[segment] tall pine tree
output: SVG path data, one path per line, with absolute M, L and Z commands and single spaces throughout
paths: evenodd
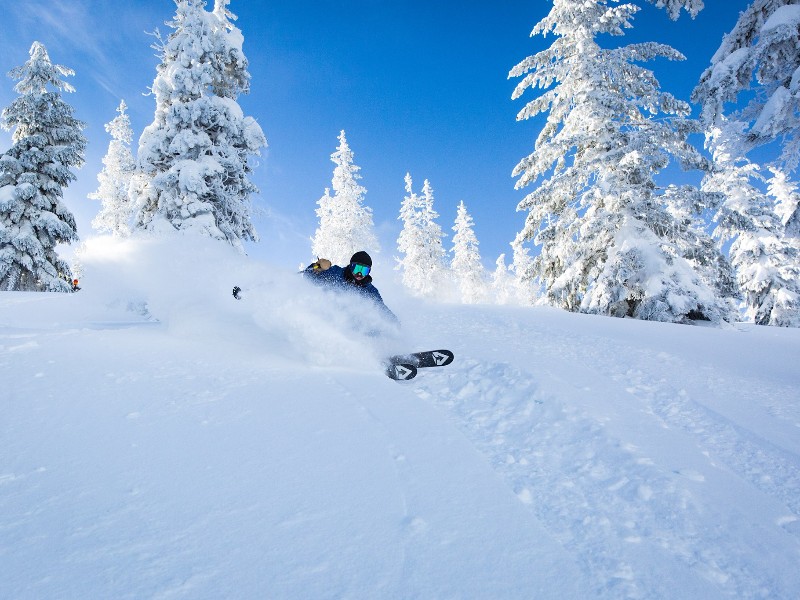
M 595 39 L 601 34 L 622 35 L 639 8 L 631 4 L 615 5 L 609 0 L 554 0 L 552 10 L 534 29 L 532 35 L 554 33 L 556 37 L 550 48 L 524 60 L 511 71 L 510 77 L 523 77 L 512 97 L 519 98 L 528 87 L 546 89 L 517 115 L 520 121 L 547 111 L 547 122 L 535 143 L 535 151 L 514 168 L 518 190 L 546 177 L 518 206 L 530 212 L 516 242 L 535 242 L 541 250 L 524 271 L 517 269 L 517 276 L 541 287 L 547 302 L 568 310 L 673 322 L 707 319 L 716 322 L 730 318 L 728 291 L 721 282 L 730 277 L 711 242 L 698 246 L 712 254 L 699 256 L 695 242 L 701 234 L 689 221 L 677 219 L 669 209 L 666 193 L 656 185 L 655 176 L 674 160 L 686 168 L 705 169 L 706 162 L 686 138 L 699 127 L 687 118 L 691 107 L 661 90 L 653 73 L 637 64 L 660 57 L 680 61 L 684 57 L 671 47 L 655 43 L 642 43 L 611 49 L 601 48 Z M 668 201 L 688 202 L 696 196 L 683 187 L 680 197 Z M 692 7 L 692 2 L 675 2 L 668 5 L 676 15 L 680 6 Z
M 0 157 L 0 289 L 26 291 L 70 291 L 71 268 L 56 254 L 56 244 L 78 241 L 74 217 L 63 203 L 63 189 L 76 178 L 71 168 L 83 165 L 86 140 L 82 133 L 85 124 L 74 117 L 72 107 L 63 100 L 60 93 L 75 90 L 61 78 L 75 74 L 71 69 L 52 63 L 43 44 L 35 41 L 30 49 L 28 62 L 10 72 L 10 77 L 19 81 L 14 88 L 19 95 L 2 113 L 1 122 L 4 129 L 14 131 L 12 136 L 13 146 Z
M 141 176 L 134 178 L 132 192 L 139 205 L 134 225 L 139 229 L 158 231 L 195 230 L 240 248 L 243 241 L 258 239 L 251 220 L 250 196 L 258 191 L 250 179 L 252 156 L 257 155 L 267 143 L 262 130 L 252 117 L 245 117 L 237 101 L 239 94 L 249 92 L 248 62 L 242 50 L 243 35 L 230 21 L 235 18 L 227 8 L 230 0 L 216 0 L 214 12 L 206 12 L 204 0 L 176 0 L 177 10 L 174 19 L 167 24 L 175 31 L 157 46 L 161 59 L 152 89 L 156 102 L 155 119 L 140 136 L 138 154 Z
M 98 175 L 99 188 L 87 197 L 101 201 L 101 208 L 91 225 L 97 230 L 110 233 L 116 237 L 127 237 L 130 233 L 130 223 L 132 216 L 132 210 L 128 192 L 135 169 L 135 163 L 130 147 L 133 134 L 129 118 L 126 112 L 127 107 L 123 99 L 117 109 L 118 116 L 104 126 L 112 138 L 103 161 L 104 168 Z
M 366 189 L 358 183 L 360 167 L 354 164 L 354 155 L 347 142 L 345 131 L 341 130 L 339 137 L 339 146 L 331 156 L 331 160 L 335 165 L 332 178 L 333 196 L 328 188 L 317 203 L 319 207 L 316 211 L 319 221 L 319 225 L 312 240 L 312 252 L 315 256 L 328 259 L 337 264 L 347 264 L 354 253 L 363 250 L 371 254 L 379 251 L 377 239 L 375 235 L 371 209 L 364 205 Z

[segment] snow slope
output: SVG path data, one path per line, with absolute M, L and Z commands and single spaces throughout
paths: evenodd
M 743 325 L 723 330 L 569 314 L 551 309 L 427 304 L 406 297 L 386 269 L 376 268 L 376 285 L 405 326 L 378 338 L 367 335 L 379 322 L 366 306 L 354 308 L 282 268 L 254 263 L 205 244 L 97 240 L 85 251 L 83 290 L 75 295 L 0 292 L 0 599 L 89 598 L 797 598 L 800 594 L 800 331 Z M 422 371 L 412 383 L 391 382 L 379 370 L 380 357 L 387 352 L 436 347 L 452 348 L 457 361 L 446 369 Z M 246 288 L 240 303 L 229 296 L 233 282 Z

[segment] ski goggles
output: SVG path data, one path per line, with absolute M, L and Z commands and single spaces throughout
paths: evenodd
M 372 267 L 356 263 L 351 263 L 350 268 L 351 271 L 354 276 L 360 275 L 366 277 L 369 273 Z

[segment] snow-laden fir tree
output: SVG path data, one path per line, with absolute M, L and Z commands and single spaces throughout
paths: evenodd
M 397 269 L 401 269 L 403 284 L 414 294 L 419 296 L 433 298 L 442 296 L 447 282 L 447 272 L 446 255 L 442 240 L 445 236 L 436 220 L 439 215 L 433 208 L 434 200 L 432 187 L 428 179 L 424 181 L 422 196 L 414 192 L 411 176 L 408 172 L 405 177 L 406 190 L 407 194 L 402 201 L 399 218 L 404 223 L 396 245 L 403 258 L 398 259 Z
M 130 223 L 132 216 L 132 209 L 128 193 L 132 177 L 135 170 L 135 163 L 130 147 L 133 135 L 129 117 L 126 112 L 126 105 L 123 99 L 117 109 L 118 116 L 104 126 L 111 137 L 107 152 L 103 160 L 104 167 L 97 177 L 99 184 L 98 189 L 87 197 L 101 201 L 101 208 L 92 223 L 93 228 L 101 232 L 107 232 L 116 237 L 127 237 L 130 233 Z
M 797 190 L 797 185 L 789 179 L 785 171 L 773 166 L 770 170 L 772 174 L 768 184 L 768 192 L 776 200 L 775 210 L 782 223 L 785 235 L 794 246 L 800 248 L 800 194 Z
M 516 295 L 519 301 L 523 304 L 533 305 L 540 301 L 542 296 L 541 291 L 534 283 L 534 279 L 531 275 L 536 267 L 533 256 L 531 258 L 530 249 L 525 246 L 524 228 L 510 244 L 512 251 L 512 261 L 509 269 L 514 275 L 514 279 L 516 290 Z
M 516 281 L 509 271 L 509 267 L 505 261 L 505 254 L 501 254 L 496 261 L 496 266 L 491 276 L 490 289 L 493 301 L 497 304 L 503 305 L 516 302 L 517 297 L 517 289 Z
M 176 0 L 176 16 L 167 24 L 174 30 L 164 42 L 157 33 L 161 61 L 151 90 L 157 102 L 154 121 L 143 132 L 139 141 L 138 158 L 141 175 L 134 178 L 130 191 L 137 203 L 135 228 L 156 231 L 194 230 L 241 248 L 242 242 L 257 238 L 251 219 L 250 196 L 258 191 L 250 179 L 253 158 L 267 143 L 260 127 L 252 117 L 245 117 L 237 101 L 239 94 L 249 92 L 248 62 L 242 50 L 243 35 L 230 21 L 235 18 L 227 8 L 230 0 L 216 0 L 213 12 L 205 11 L 205 0 Z
M 524 60 L 512 70 L 509 77 L 523 77 L 512 96 L 516 99 L 529 87 L 545 89 L 517 115 L 520 121 L 547 111 L 547 121 L 536 142 L 535 151 L 514 169 L 518 190 L 546 177 L 517 207 L 530 212 L 516 243 L 533 241 L 541 250 L 524 272 L 516 272 L 521 281 L 538 282 L 546 302 L 569 310 L 671 322 L 707 319 L 716 322 L 730 318 L 730 304 L 720 280 L 726 280 L 725 272 L 714 273 L 713 266 L 724 264 L 714 256 L 699 256 L 691 244 L 700 234 L 691 222 L 677 219 L 667 209 L 664 193 L 655 183 L 655 176 L 674 160 L 686 168 L 706 168 L 707 162 L 686 140 L 699 126 L 686 118 L 691 107 L 661 90 L 653 73 L 638 64 L 660 57 L 680 61 L 684 57 L 671 47 L 655 43 L 636 44 L 610 49 L 600 48 L 595 38 L 601 34 L 622 35 L 639 8 L 631 4 L 617 5 L 609 0 L 554 0 L 552 10 L 533 30 L 532 35 L 555 33 L 555 39 L 548 49 Z M 698 263 L 710 266 L 701 273 L 693 267 Z M 717 254 L 712 242 L 701 246 Z M 687 203 L 692 194 L 678 200 Z
M 703 118 L 713 124 L 719 116 L 725 115 L 732 120 L 747 123 L 744 151 L 777 139 L 781 141 L 782 153 L 778 161 L 791 171 L 797 168 L 800 158 L 800 77 L 797 70 L 800 65 L 800 0 L 755 0 L 740 16 L 732 31 L 726 35 L 693 93 L 692 100 L 703 105 Z M 726 114 L 724 105 L 728 102 L 737 103 L 737 110 Z
M 351 256 L 356 252 L 363 250 L 373 254 L 380 250 L 375 233 L 371 209 L 364 205 L 366 189 L 357 182 L 361 179 L 360 167 L 354 164 L 354 154 L 347 142 L 345 131 L 343 129 L 338 137 L 339 143 L 336 151 L 331 156 L 331 160 L 335 165 L 331 183 L 333 195 L 327 187 L 324 194 L 317 203 L 316 213 L 319 220 L 319 225 L 312 240 L 312 253 L 317 257 L 330 259 L 334 264 L 344 265 L 348 263 Z
M 10 72 L 10 77 L 19 81 L 14 88 L 19 95 L 2 113 L 0 122 L 5 130 L 13 130 L 12 147 L 0 157 L 0 290 L 41 291 L 70 291 L 71 273 L 68 264 L 56 254 L 56 245 L 78 240 L 74 217 L 63 203 L 63 189 L 76 178 L 71 168 L 83 165 L 86 140 L 82 133 L 85 124 L 73 116 L 73 108 L 62 99 L 60 92 L 74 92 L 74 88 L 61 78 L 75 74 L 71 69 L 52 63 L 43 44 L 35 41 L 30 49 L 28 62 Z
M 714 235 L 722 246 L 732 241 L 729 253 L 744 300 L 746 318 L 760 325 L 800 327 L 800 254 L 783 235 L 783 227 L 768 197 L 753 182 L 764 183 L 757 166 L 741 155 L 738 143 L 745 124 L 720 120 L 720 123 L 709 131 L 708 142 L 714 157 L 714 171 L 706 176 L 703 183 L 704 190 L 717 194 Z
M 478 247 L 479 243 L 473 229 L 474 222 L 462 200 L 457 208 L 457 214 L 453 228 L 454 233 L 453 237 L 452 258 L 450 266 L 452 275 L 458 287 L 462 302 L 469 304 L 479 303 L 485 300 L 487 289 L 486 278 Z

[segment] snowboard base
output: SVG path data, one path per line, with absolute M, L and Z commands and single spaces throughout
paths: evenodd
M 454 354 L 448 350 L 440 350 L 426 351 L 403 355 L 397 355 L 387 358 L 385 365 L 385 374 L 392 379 L 402 381 L 413 379 L 417 375 L 418 369 L 423 368 L 440 367 L 448 365 L 454 361 Z

